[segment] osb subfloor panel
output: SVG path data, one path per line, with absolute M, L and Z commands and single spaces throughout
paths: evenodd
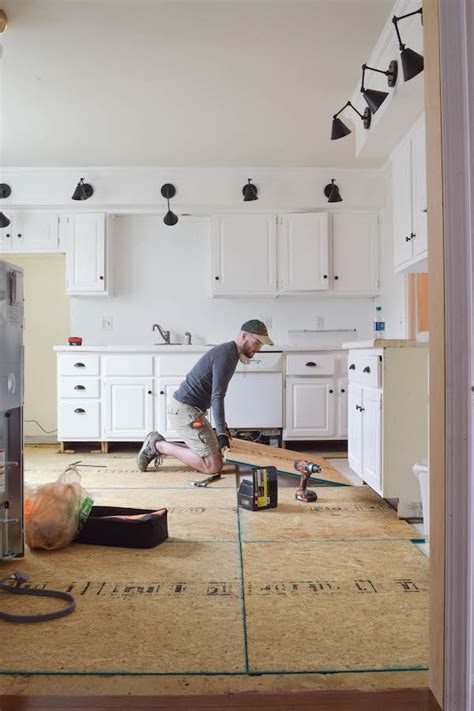
M 366 487 L 317 488 L 318 501 L 313 504 L 295 502 L 293 489 L 279 488 L 280 503 L 277 509 L 258 513 L 236 510 L 235 476 L 230 473 L 206 489 L 189 488 L 189 481 L 203 476 L 168 459 L 161 470 L 137 473 L 134 455 L 57 455 L 54 450 L 27 449 L 26 478 L 32 485 L 53 480 L 67 465 L 76 460 L 96 466 L 79 468 L 83 482 L 98 503 L 169 508 L 169 542 L 146 551 L 75 545 L 62 551 L 29 553 L 21 564 L 1 564 L 2 575 L 17 567 L 29 573 L 32 584 L 71 590 L 76 596 L 77 612 L 63 619 L 30 627 L 0 623 L 0 636 L 14 634 L 15 644 L 10 646 L 7 660 L 1 659 L 0 694 L 184 694 L 331 689 L 409 688 L 427 686 L 427 561 L 406 538 L 416 538 L 416 530 L 399 520 L 390 508 Z M 22 611 L 27 612 L 54 605 L 51 601 L 22 599 Z M 2 609 L 18 611 L 18 598 L 2 596 Z

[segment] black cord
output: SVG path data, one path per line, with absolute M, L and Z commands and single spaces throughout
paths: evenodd
M 57 429 L 50 431 L 45 430 L 39 422 L 33 419 L 31 420 L 25 420 L 26 423 L 33 423 L 37 424 L 40 429 L 44 432 L 48 434 L 56 433 L 57 431 Z
M 65 608 L 51 612 L 32 615 L 17 615 L 0 611 L 0 620 L 18 623 L 27 623 L 48 621 L 69 615 L 75 610 L 76 604 L 74 597 L 70 594 L 65 592 L 55 590 L 43 589 L 44 590 L 23 588 L 19 587 L 28 580 L 28 576 L 20 571 L 16 571 L 0 580 L 0 589 L 8 593 L 38 596 L 45 597 L 53 597 L 62 599 L 69 603 Z M 10 585 L 4 584 L 6 580 L 14 581 L 15 585 Z

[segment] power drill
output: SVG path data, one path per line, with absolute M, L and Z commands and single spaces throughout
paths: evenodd
M 321 472 L 322 468 L 318 464 L 305 460 L 294 460 L 294 467 L 297 471 L 302 473 L 302 476 L 299 489 L 295 492 L 295 499 L 306 502 L 313 502 L 317 500 L 317 494 L 312 490 L 307 490 L 307 483 L 311 474 Z

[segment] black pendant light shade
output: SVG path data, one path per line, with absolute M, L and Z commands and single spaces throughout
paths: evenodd
M 401 60 L 404 78 L 405 81 L 410 80 L 423 71 L 424 67 L 424 59 L 422 55 L 408 48 L 403 48 L 401 51 Z
M 378 90 L 368 89 L 364 89 L 363 96 L 367 104 L 370 109 L 372 114 L 375 114 L 387 97 L 389 92 L 383 92 Z
M 0 229 L 2 229 L 8 227 L 10 224 L 10 220 L 5 216 L 3 212 L 0 212 Z
M 242 188 L 242 192 L 244 196 L 243 201 L 253 201 L 258 200 L 257 187 L 252 183 L 250 177 L 247 184 Z
M 11 193 L 11 189 L 9 185 L 5 183 L 1 183 L 3 184 L 0 184 L 0 199 L 4 199 L 9 197 Z
M 167 199 L 168 210 L 163 219 L 164 224 L 168 226 L 173 226 L 177 224 L 178 220 L 178 216 L 170 210 L 170 206 L 169 202 L 170 198 L 175 197 L 176 191 L 174 185 L 167 183 L 169 184 L 164 184 L 161 188 L 161 195 Z
M 331 140 L 335 140 L 343 137 L 351 133 L 351 131 L 343 121 L 337 117 L 333 117 L 331 136 Z
M 328 199 L 328 203 L 332 203 L 344 201 L 340 194 L 339 188 L 335 183 L 335 179 L 331 179 L 331 183 L 326 185 L 324 189 L 324 194 Z
M 393 16 L 392 21 L 398 38 L 403 72 L 404 80 L 407 81 L 413 78 L 423 71 L 424 67 L 424 59 L 422 55 L 406 47 L 402 41 L 398 27 L 398 22 L 403 19 L 410 17 L 416 14 L 420 14 L 422 22 L 422 8 L 417 9 L 419 10 L 400 16 Z
M 338 118 L 339 114 L 348 106 L 354 110 L 362 120 L 365 129 L 369 129 L 371 122 L 371 113 L 370 108 L 366 108 L 363 114 L 356 109 L 349 100 L 337 113 L 333 115 L 333 118 L 331 134 L 331 140 L 335 140 L 343 137 L 352 132 L 343 121 Z
M 72 198 L 74 200 L 81 201 L 89 199 L 93 194 L 93 189 L 91 185 L 87 183 L 84 183 L 84 178 L 81 178 L 74 191 Z

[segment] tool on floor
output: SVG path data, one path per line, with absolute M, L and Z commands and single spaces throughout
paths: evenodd
M 197 487 L 207 487 L 210 482 L 216 481 L 221 478 L 221 474 L 220 473 L 216 473 L 211 475 L 206 478 L 201 480 L 193 481 L 189 482 L 190 486 Z
M 302 476 L 299 489 L 295 492 L 295 499 L 306 502 L 313 502 L 317 500 L 317 495 L 313 490 L 307 489 L 308 480 L 313 473 L 321 472 L 322 468 L 318 464 L 305 460 L 294 460 L 294 467 L 298 472 L 302 473 Z
M 277 469 L 273 466 L 257 468 L 251 468 L 249 474 L 244 470 L 243 474 L 248 476 L 241 481 L 238 491 L 238 505 L 244 508 L 249 509 L 254 511 L 277 507 L 278 499 L 278 492 Z
M 61 609 L 45 613 L 22 615 L 14 614 L 0 611 L 0 620 L 18 623 L 27 623 L 47 621 L 66 616 L 74 611 L 76 606 L 74 597 L 70 594 L 62 591 L 46 589 L 37 589 L 23 588 L 20 586 L 28 581 L 28 575 L 19 571 L 15 572 L 0 579 L 0 589 L 5 592 L 9 593 L 47 597 L 55 597 L 66 601 L 68 605 Z M 6 581 L 10 581 L 8 585 Z
M 107 468 L 106 465 L 86 464 L 81 464 L 82 460 L 78 460 L 80 461 L 74 462 L 69 466 L 93 467 L 91 468 Z

